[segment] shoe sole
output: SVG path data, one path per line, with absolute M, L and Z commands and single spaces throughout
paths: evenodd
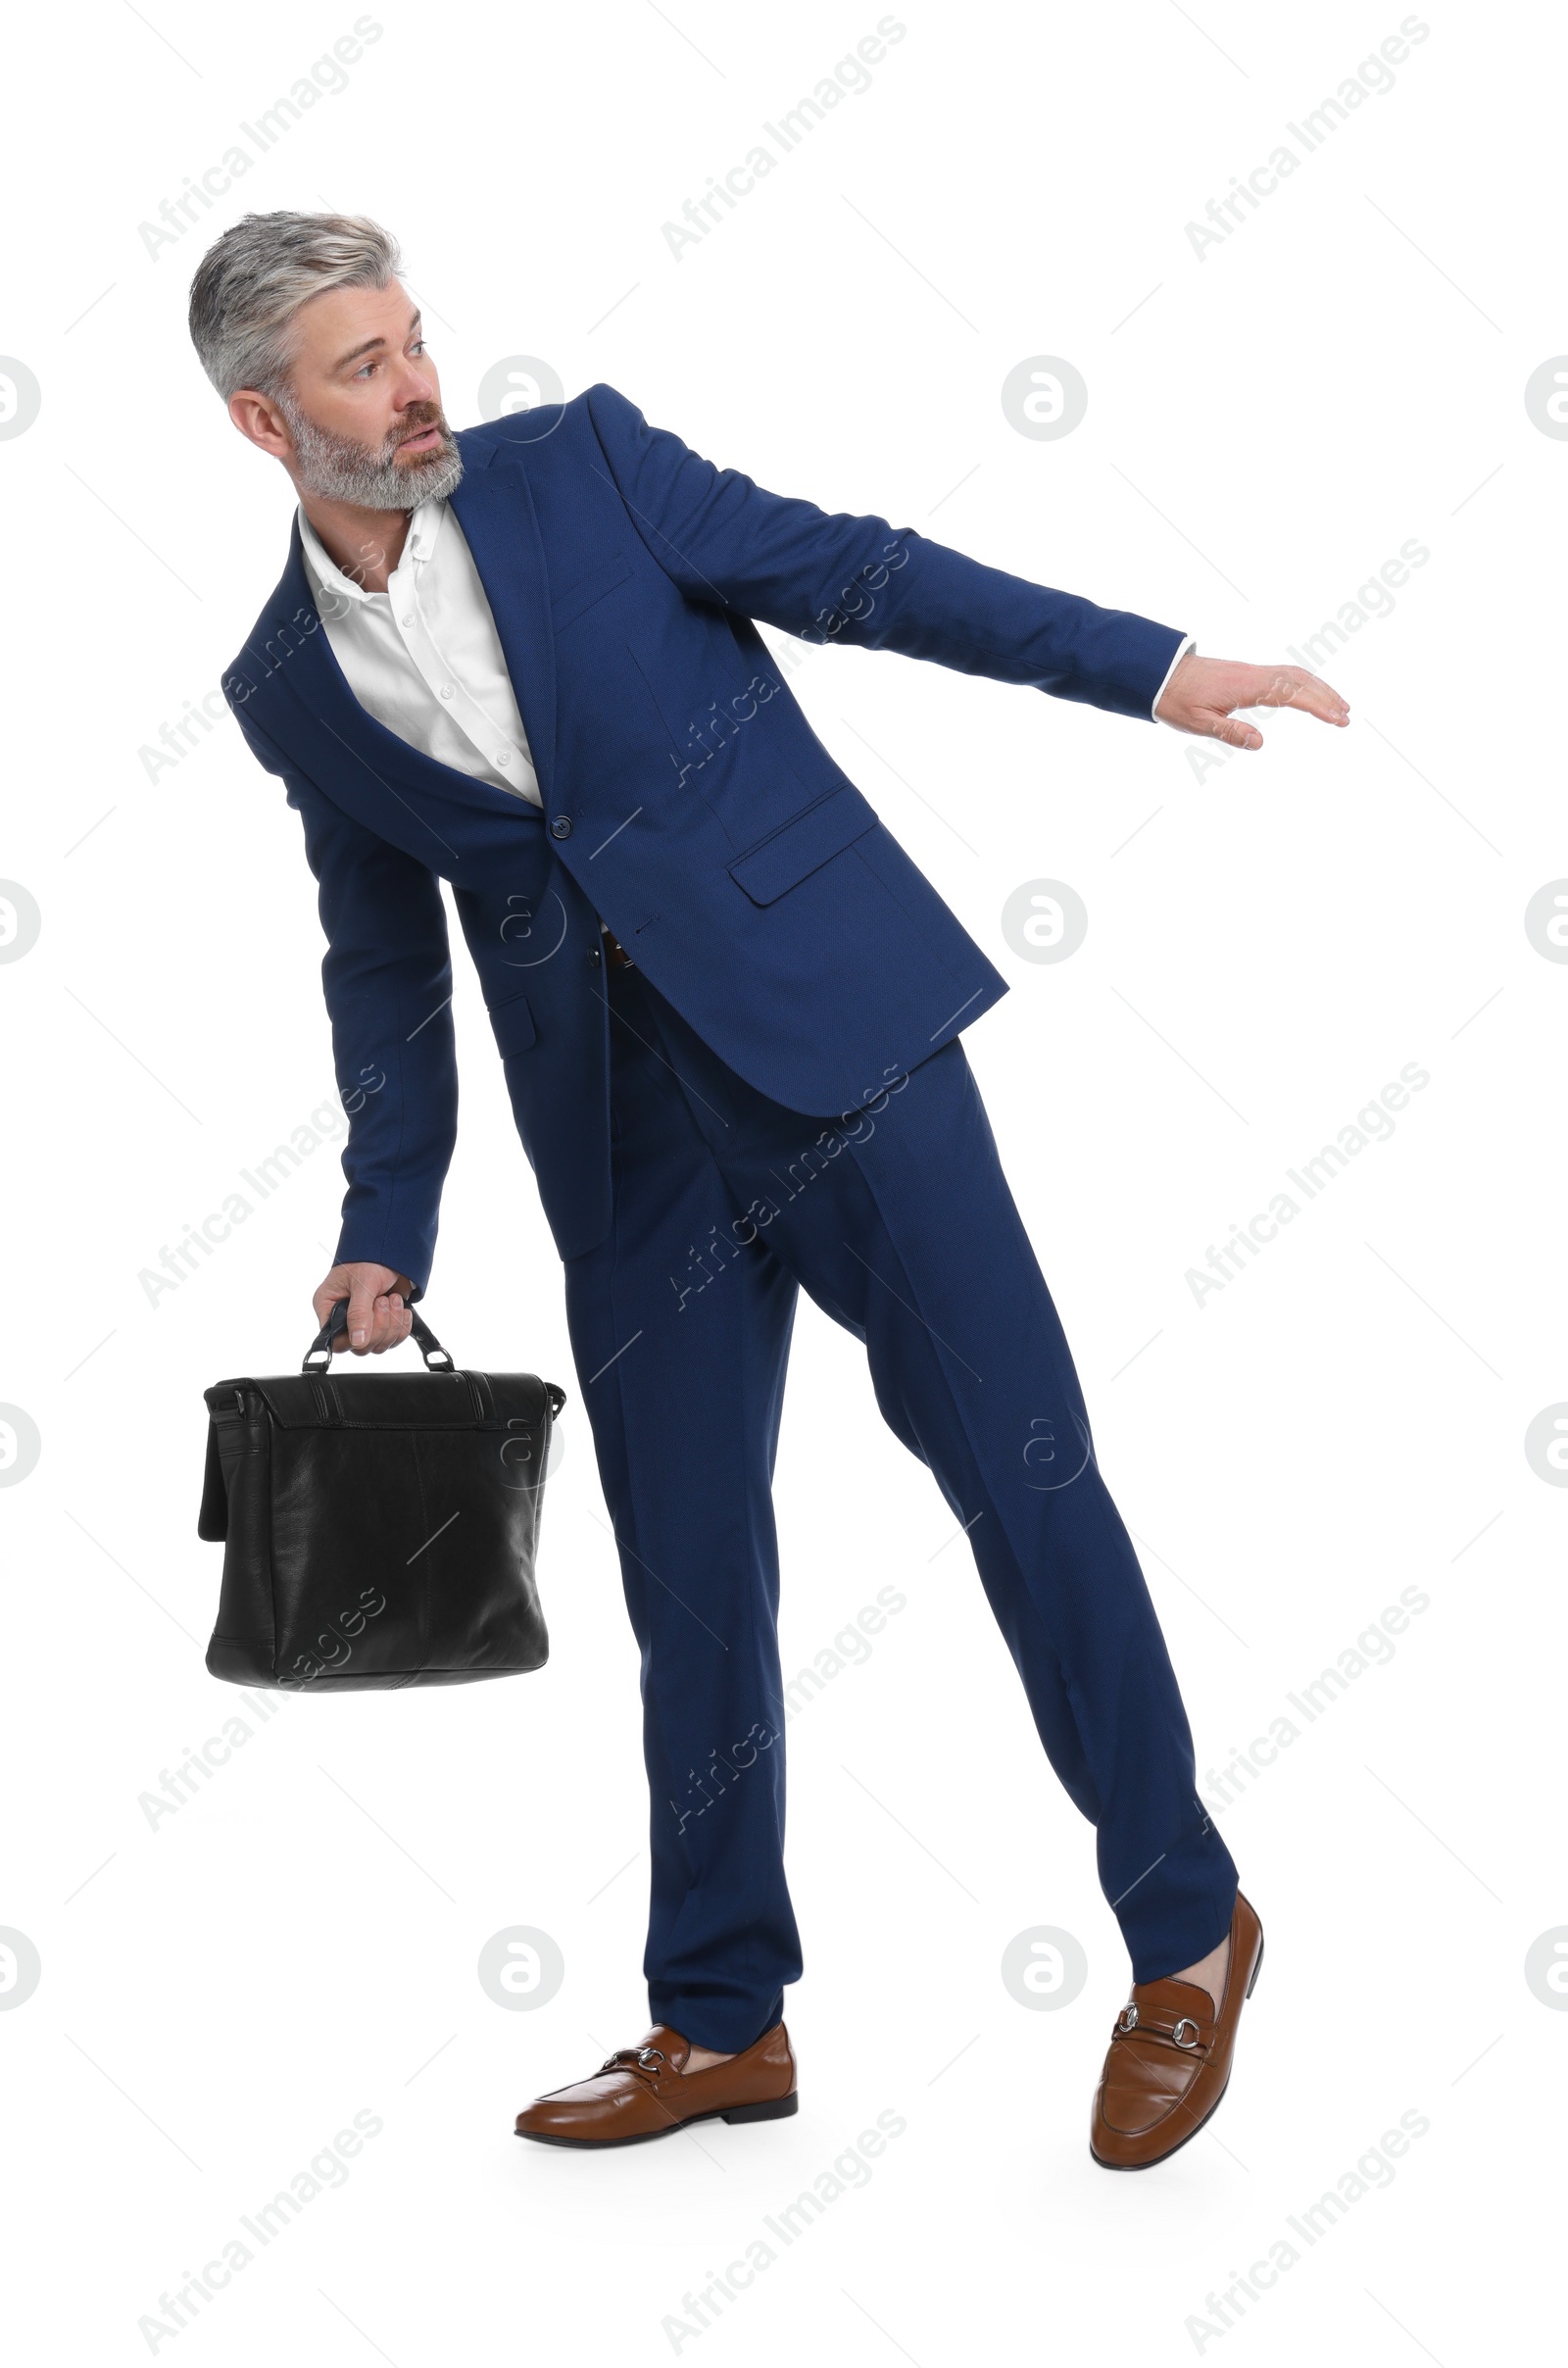
M 578 2138 L 557 2133 L 517 2130 L 514 2135 L 539 2143 L 585 2150 L 601 2150 L 666 2138 L 698 2123 L 719 2119 L 735 2125 L 789 2117 L 799 2112 L 799 2092 L 791 2092 L 787 2097 L 683 2116 L 664 2127 L 614 2138 Z
M 1101 2167 L 1119 2172 L 1137 2172 L 1156 2167 L 1165 2162 L 1200 2133 L 1219 2108 L 1228 2091 L 1230 2074 L 1225 2085 L 1205 2113 L 1185 2136 L 1163 2151 L 1144 2162 L 1112 2162 L 1100 2155 L 1091 2144 L 1092 2159 Z M 1259 1949 L 1244 1998 L 1244 2003 L 1250 1998 L 1263 1961 L 1265 1943 L 1260 1932 Z

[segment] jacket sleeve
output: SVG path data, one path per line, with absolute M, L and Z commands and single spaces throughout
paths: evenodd
M 307 858 L 318 884 L 318 913 L 327 943 L 320 973 L 331 1025 L 336 1079 L 349 1126 L 341 1162 L 348 1183 L 335 1260 L 377 1262 L 409 1276 L 419 1296 L 427 1284 L 434 1251 L 440 1197 L 457 1137 L 458 1082 L 451 1002 L 453 980 L 445 912 L 435 874 L 350 817 L 290 763 L 258 724 L 236 708 L 242 733 L 263 766 L 284 779 L 288 801 L 303 817 Z
M 775 495 L 733 469 L 719 469 L 669 432 L 650 426 L 639 410 L 613 388 L 600 383 L 587 391 L 588 408 L 610 474 L 647 547 L 687 598 L 728 607 L 808 639 L 888 649 L 1146 720 L 1185 634 L 1130 612 L 1115 611 L 1004 572 L 874 516 L 828 515 L 808 501 Z

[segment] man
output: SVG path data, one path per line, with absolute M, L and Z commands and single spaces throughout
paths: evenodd
M 314 1297 L 318 1318 L 347 1298 L 347 1348 L 375 1355 L 404 1338 L 427 1279 L 457 1118 L 450 960 L 439 879 L 449 880 L 501 1051 L 513 1105 L 564 1269 L 568 1326 L 640 1651 L 651 1815 L 650 2034 L 517 2117 L 521 2135 L 589 2147 L 654 2137 L 698 2118 L 767 2119 L 796 2110 L 796 2070 L 780 2010 L 802 1959 L 783 1870 L 784 1772 L 771 1473 L 797 1289 L 865 1342 L 880 1408 L 962 1522 L 1053 1766 L 1097 1832 L 1100 1877 L 1131 1950 L 1133 1978 L 1093 2110 L 1092 2150 L 1108 2167 L 1144 2168 L 1186 2141 L 1220 2101 L 1262 1934 L 1196 1790 L 1189 1725 L 1137 1560 L 1099 1472 L 1068 1349 L 1020 1222 L 958 1037 L 1005 985 L 808 727 L 752 620 L 819 640 L 887 648 L 1253 749 L 1261 737 L 1235 710 L 1286 704 L 1343 725 L 1346 704 L 1312 675 L 1203 659 L 1180 631 L 1013 578 L 879 518 L 825 515 L 703 460 L 607 385 L 454 436 L 392 241 L 361 218 L 248 215 L 206 255 L 191 290 L 192 338 L 238 429 L 283 467 L 300 499 L 286 569 L 223 686 L 247 741 L 301 814 L 327 944 L 322 976 L 350 1126 L 339 1257 Z

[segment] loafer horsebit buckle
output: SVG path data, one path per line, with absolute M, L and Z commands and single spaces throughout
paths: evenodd
M 1200 2046 L 1200 2028 L 1193 2018 L 1183 2016 L 1175 2024 L 1169 2035 L 1174 2045 L 1184 2051 L 1193 2051 Z M 1139 2025 L 1139 2009 L 1135 2001 L 1129 2000 L 1120 2011 L 1116 2020 L 1115 2031 L 1122 2035 L 1131 2034 Z
M 663 2050 L 646 2046 L 635 2050 L 630 2049 L 622 2050 L 607 2059 L 600 2069 L 602 2073 L 613 2072 L 629 2062 L 644 2070 L 653 2070 L 655 2063 L 668 2062 Z

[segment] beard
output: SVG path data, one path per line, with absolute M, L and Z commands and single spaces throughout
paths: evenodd
M 368 510 L 414 512 L 422 502 L 447 498 L 462 480 L 465 466 L 438 403 L 409 405 L 398 426 L 379 450 L 330 432 L 310 419 L 290 394 L 276 396 L 293 438 L 302 491 Z M 441 442 L 431 450 L 401 461 L 397 456 L 402 440 L 432 425 L 441 431 Z

